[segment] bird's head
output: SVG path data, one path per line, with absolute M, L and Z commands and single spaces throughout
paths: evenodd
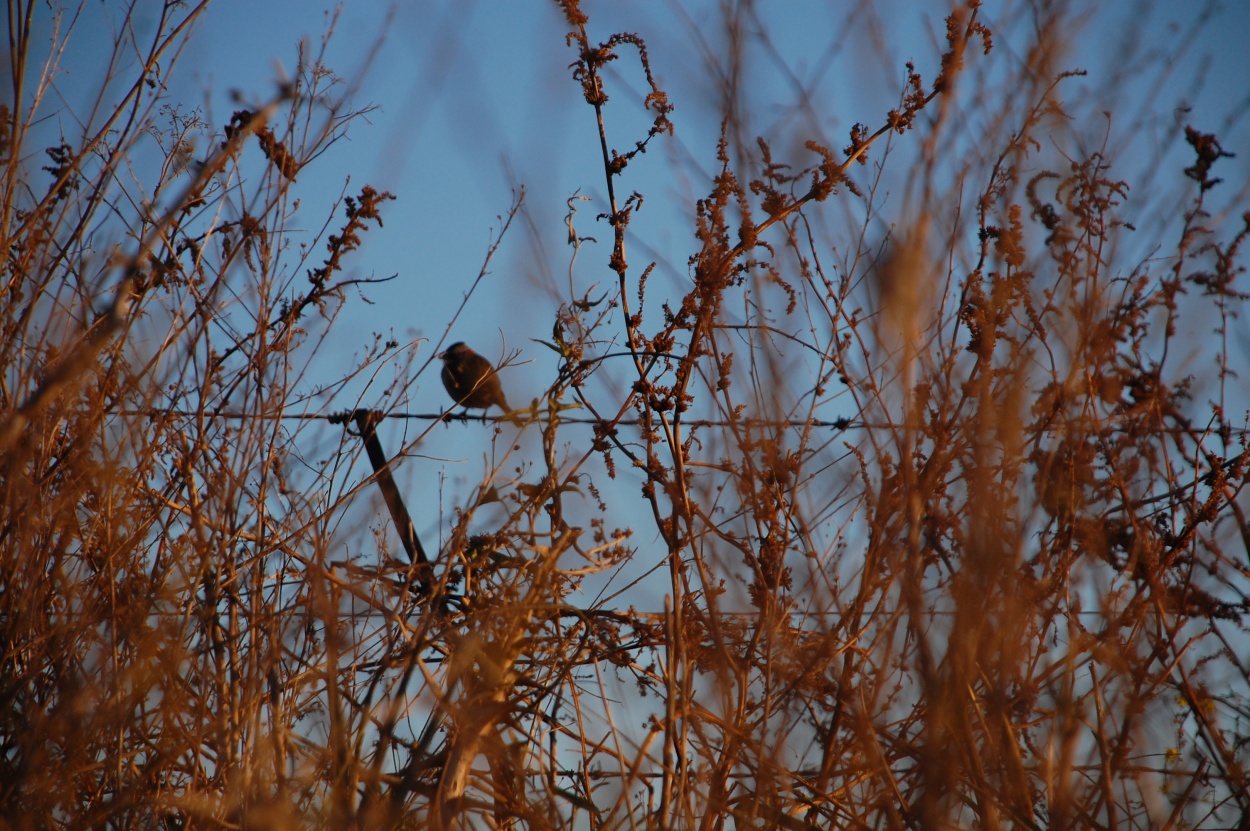
M 460 357 L 471 353 L 471 350 L 466 346 L 464 342 L 454 342 L 446 350 L 437 356 L 445 361 L 451 358 Z

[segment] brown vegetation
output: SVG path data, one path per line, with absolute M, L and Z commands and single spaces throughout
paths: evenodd
M 27 140 L 48 102 L 30 99 L 31 31 L 10 15 L 17 100 L 2 112 L 0 238 L 0 828 L 1088 828 L 1231 827 L 1250 814 L 1247 463 L 1239 341 L 1241 249 L 1250 221 L 1212 208 L 1225 154 L 1216 136 L 1185 127 L 1189 166 L 1157 172 L 1152 198 L 1119 181 L 1109 149 L 1090 150 L 1064 114 L 1066 73 L 1050 64 L 1064 21 L 1038 9 L 1032 53 L 1017 69 L 1001 63 L 975 0 L 950 14 L 941 58 L 907 67 L 898 101 L 852 129 L 841 150 L 804 136 L 793 155 L 767 136 L 744 144 L 727 114 L 713 185 L 692 211 L 688 284 L 673 289 L 627 254 L 641 197 L 628 180 L 680 113 L 655 79 L 643 34 L 596 33 L 592 8 L 563 0 L 573 74 L 602 140 L 614 290 L 563 298 L 545 344 L 560 360 L 546 393 L 526 410 L 525 443 L 502 442 L 481 485 L 417 527 L 437 526 L 442 545 L 417 539 L 375 431 L 381 415 L 353 405 L 311 413 L 297 391 L 344 298 L 344 262 L 381 223 L 389 195 L 368 187 L 324 209 L 340 230 L 296 248 L 287 221 L 292 183 L 357 116 L 317 57 L 302 54 L 293 82 L 219 126 L 161 100 L 157 89 L 202 5 L 171 4 L 119 102 L 46 153 Z M 652 127 L 641 136 L 610 136 L 607 66 L 642 85 Z M 896 161 L 887 141 L 911 146 L 909 191 L 884 225 L 876 218 L 879 176 Z M 408 562 L 354 524 L 380 482 Z M 1149 219 L 1159 247 L 1132 261 L 1133 216 Z M 489 535 L 471 522 L 486 504 L 507 509 Z M 1197 331 L 1207 340 L 1204 362 L 1185 364 Z M 437 387 L 426 349 L 408 358 Z M 359 372 L 397 350 L 381 341 Z

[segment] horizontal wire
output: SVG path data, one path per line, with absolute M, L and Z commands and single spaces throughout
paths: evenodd
M 116 415 L 149 418 L 176 417 L 191 418 L 206 415 L 211 418 L 238 419 L 328 421 L 333 424 L 346 423 L 354 417 L 355 409 L 326 414 L 214 412 L 177 409 L 146 408 L 118 410 Z M 813 427 L 843 430 L 854 428 L 897 428 L 903 425 L 885 423 L 871 424 L 844 418 L 831 420 L 807 420 L 803 421 L 755 419 L 740 419 L 735 421 L 700 419 L 682 419 L 680 423 L 685 426 L 711 427 L 736 425 L 762 427 Z M 378 418 L 491 424 L 500 423 L 511 423 L 508 416 L 471 415 L 467 413 L 417 413 L 376 411 Z M 622 419 L 615 421 L 608 419 L 559 416 L 559 424 L 625 424 L 642 425 L 643 419 Z M 542 415 L 528 419 L 524 423 L 547 424 L 553 420 L 550 416 Z
M 799 420 L 777 420 L 744 418 L 739 420 L 683 419 L 679 422 L 686 427 L 719 427 L 736 426 L 790 428 L 826 428 L 844 431 L 851 429 L 909 429 L 923 431 L 929 424 L 909 425 L 903 422 L 870 422 L 850 418 Z M 314 414 L 217 412 L 178 409 L 144 408 L 118 410 L 115 414 L 123 416 L 155 418 L 166 417 L 202 417 L 236 419 L 327 421 L 332 424 L 346 423 L 354 417 L 355 410 Z M 487 424 L 512 423 L 510 416 L 492 416 L 450 412 L 434 413 L 418 413 L 373 411 L 381 419 L 417 420 Z M 561 416 L 558 420 L 560 424 L 598 425 L 609 424 L 642 426 L 644 420 L 636 418 L 618 420 Z M 1195 429 L 1184 427 L 1157 427 L 1153 432 L 1169 435 L 1194 433 Z M 548 414 L 525 419 L 525 424 L 549 424 L 553 420 Z M 1229 436 L 1250 436 L 1250 428 L 1228 429 Z M 1209 431 L 1213 437 L 1219 436 L 1222 430 Z M 521 411 L 508 414 L 514 419 Z

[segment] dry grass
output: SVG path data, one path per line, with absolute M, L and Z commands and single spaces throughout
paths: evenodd
M 377 419 L 361 409 L 291 421 L 296 390 L 343 297 L 341 270 L 390 197 L 367 187 L 326 214 L 344 213 L 320 263 L 286 244 L 291 180 L 352 122 L 317 58 L 302 55 L 296 82 L 222 126 L 156 103 L 144 67 L 172 64 L 197 7 L 171 5 L 128 97 L 37 163 L 28 141 L 39 100 L 4 110 L 0 389 L 0 826 L 14 828 L 1105 828 L 1231 827 L 1250 812 L 1245 768 L 1248 712 L 1246 454 L 1233 334 L 1240 306 L 1241 245 L 1250 222 L 1210 211 L 1223 154 L 1217 137 L 1187 129 L 1192 166 L 1156 174 L 1184 203 L 1134 194 L 1064 114 L 1066 76 L 1052 62 L 1069 21 L 1038 10 L 1032 51 L 1017 69 L 1000 66 L 975 2 L 952 13 L 940 61 L 909 68 L 899 97 L 837 150 L 812 139 L 792 158 L 727 118 L 713 183 L 690 217 L 698 241 L 685 286 L 671 286 L 626 255 L 638 195 L 619 200 L 640 157 L 608 149 L 662 145 L 673 114 L 640 35 L 598 35 L 577 2 L 565 0 L 576 81 L 601 134 L 617 287 L 604 298 L 568 296 L 552 316 L 560 371 L 527 419 L 536 453 L 504 443 L 480 486 L 436 519 L 446 542 L 406 540 L 407 564 L 358 533 L 356 508 L 379 481 L 400 524 L 407 514 L 375 444 L 373 477 L 352 466 Z M 609 136 L 605 65 L 640 78 L 654 122 L 645 136 Z M 1128 206 L 1166 233 L 1149 260 L 1127 261 Z M 883 175 L 903 164 L 909 188 L 885 226 L 874 220 Z M 1215 362 L 1187 368 L 1180 357 L 1196 330 L 1216 330 Z M 479 507 L 505 507 L 492 534 L 471 532 Z M 342 439 L 319 468 L 297 449 Z M 125 163 L 156 149 L 163 163 L 132 177 Z M 382 343 L 357 371 L 371 373 L 395 345 Z

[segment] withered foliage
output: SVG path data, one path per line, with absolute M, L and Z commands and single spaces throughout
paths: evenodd
M 570 199 L 568 234 L 578 268 L 610 269 L 612 287 L 561 296 L 544 344 L 559 366 L 544 394 L 513 415 L 524 427 L 471 425 L 494 450 L 479 486 L 439 503 L 424 473 L 404 541 L 417 563 L 399 560 L 372 485 L 385 483 L 391 517 L 409 519 L 394 477 L 427 432 L 384 454 L 387 419 L 356 401 L 314 413 L 299 389 L 349 284 L 345 269 L 392 195 L 366 187 L 345 202 L 321 265 L 286 224 L 294 181 L 352 119 L 316 85 L 331 76 L 302 55 L 296 82 L 219 126 L 161 103 L 145 80 L 203 7 L 171 4 L 121 111 L 142 114 L 33 148 L 41 101 L 3 109 L 3 299 L 0 309 L 0 814 L 9 827 L 228 828 L 1092 828 L 1233 827 L 1250 813 L 1250 632 L 1242 247 L 1250 225 L 1220 194 L 1246 195 L 1219 137 L 1196 125 L 1174 128 L 1187 153 L 1130 182 L 1109 139 L 1091 143 L 1065 92 L 1081 76 L 1050 64 L 1073 22 L 1049 4 L 1031 9 L 1025 63 L 999 62 L 995 33 L 975 0 L 949 14 L 941 53 L 901 66 L 896 101 L 850 116 L 847 144 L 789 122 L 784 135 L 751 137 L 727 108 L 705 193 L 688 208 L 694 243 L 684 269 L 629 259 L 636 217 L 664 194 L 640 194 L 631 179 L 682 124 L 643 33 L 596 34 L 593 6 L 561 0 L 572 79 L 598 129 L 611 245 L 588 267 Z M 613 136 L 606 113 L 630 95 L 630 77 L 652 122 L 638 136 Z M 709 78 L 737 78 L 743 40 L 707 54 Z M 767 40 L 762 8 L 742 4 L 722 24 Z M 415 348 L 386 398 L 435 367 Z M 137 180 L 118 171 L 155 142 L 163 162 Z M 398 346 L 380 339 L 355 372 L 376 377 Z

